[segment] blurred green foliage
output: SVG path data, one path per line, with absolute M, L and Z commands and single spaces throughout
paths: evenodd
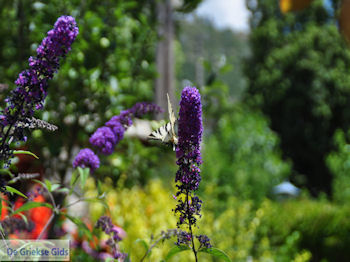
M 350 240 L 349 236 L 350 224 L 348 219 L 350 210 L 348 206 L 344 205 L 337 205 L 326 200 L 312 200 L 305 198 L 288 201 L 278 204 L 268 201 L 265 203 L 266 207 L 266 215 L 262 220 L 261 235 L 269 234 L 272 246 L 282 243 L 293 234 L 298 234 L 298 249 L 308 249 L 312 254 L 312 261 L 347 261 L 350 255 L 348 246 Z
M 216 81 L 223 81 L 229 88 L 230 96 L 235 100 L 239 99 L 242 92 L 246 86 L 246 80 L 243 74 L 241 65 L 243 58 L 249 57 L 248 35 L 244 33 L 234 32 L 230 29 L 219 29 L 215 28 L 212 22 L 202 17 L 198 17 L 194 15 L 191 19 L 182 19 L 176 22 L 179 28 L 178 33 L 178 37 L 184 57 L 177 67 L 177 79 L 181 81 L 178 85 L 182 87 L 187 82 L 191 82 L 197 86 L 202 85 L 210 86 Z
M 251 199 L 256 201 L 260 201 L 271 193 L 272 187 L 282 182 L 290 173 L 290 165 L 282 160 L 278 147 L 278 137 L 269 127 L 268 121 L 261 113 L 255 112 L 240 104 L 236 104 L 231 111 L 221 116 L 213 134 L 207 137 L 204 144 L 203 184 L 209 186 L 212 184 L 216 185 L 215 189 L 218 200 L 224 200 L 223 205 L 227 205 L 226 200 L 231 196 L 235 196 L 241 199 Z
M 306 185 L 313 195 L 317 195 L 321 191 L 331 194 L 332 176 L 325 162 L 326 155 L 333 149 L 332 137 L 336 129 L 347 130 L 350 126 L 350 84 L 350 51 L 347 47 L 337 28 L 336 12 L 331 5 L 326 5 L 325 1 L 317 0 L 313 1 L 310 7 L 298 12 L 292 12 L 282 15 L 275 0 L 259 1 L 253 1 L 247 0 L 247 4 L 252 14 L 250 43 L 252 48 L 252 56 L 247 62 L 245 71 L 249 81 L 247 100 L 261 108 L 271 121 L 271 127 L 281 136 L 281 145 L 284 155 L 293 161 L 293 181 L 300 185 Z M 338 1 L 327 1 L 334 3 L 333 7 L 337 7 Z
M 0 42 L 0 76 L 1 82 L 9 84 L 10 89 L 14 87 L 13 83 L 19 72 L 27 68 L 27 60 L 30 55 L 35 55 L 36 48 L 58 17 L 62 15 L 71 15 L 76 18 L 80 33 L 67 56 L 62 62 L 60 70 L 53 80 L 49 82 L 48 96 L 46 100 L 44 112 L 38 113 L 38 117 L 58 126 L 59 130 L 53 134 L 48 132 L 36 131 L 30 140 L 29 149 L 37 153 L 43 162 L 49 175 L 59 175 L 62 180 L 71 165 L 73 159 L 79 148 L 89 146 L 88 139 L 90 134 L 112 116 L 140 101 L 153 101 L 153 82 L 156 75 L 155 64 L 156 24 L 155 5 L 154 1 L 130 1 L 126 0 L 80 1 L 53 0 L 48 2 L 17 0 L 15 1 L 0 1 L 1 13 L 0 30 L 1 37 Z M 125 143 L 122 149 L 133 163 L 135 170 L 147 168 L 148 158 L 143 161 L 136 161 L 132 149 L 128 150 Z M 109 168 L 103 170 L 104 173 L 112 173 L 111 170 L 115 169 L 114 162 L 109 162 Z M 135 174 L 132 178 L 138 181 L 139 177 Z M 153 155 L 152 150 L 144 154 Z M 134 147 L 142 148 L 135 143 Z
M 298 248 L 301 238 L 299 233 L 291 231 L 289 236 L 279 242 L 273 240 L 275 236 L 264 229 L 274 226 L 264 221 L 270 221 L 274 219 L 275 211 L 279 210 L 279 203 L 265 201 L 257 208 L 253 207 L 253 202 L 248 200 L 242 200 L 234 197 L 230 197 L 224 210 L 220 214 L 216 215 L 217 206 L 213 189 L 214 183 L 205 188 L 203 219 L 200 220 L 199 231 L 206 233 L 212 240 L 215 246 L 225 251 L 233 261 L 280 261 L 284 262 L 295 261 L 309 261 L 311 254 L 306 250 Z M 136 186 L 130 189 L 124 188 L 121 183 L 116 190 L 108 177 L 103 185 L 103 189 L 106 193 L 106 200 L 111 209 L 111 218 L 127 232 L 127 236 L 121 243 L 122 250 L 131 254 L 132 261 L 138 261 L 145 254 L 145 250 L 141 243 L 135 242 L 136 239 L 143 239 L 149 241 L 150 236 L 158 233 L 162 230 L 176 227 L 176 219 L 170 210 L 174 207 L 175 201 L 170 195 L 175 189 L 159 180 L 150 180 L 144 188 Z M 171 239 L 156 246 L 152 251 L 150 261 L 158 261 L 166 255 L 175 240 Z M 90 213 L 93 221 L 97 220 L 101 215 L 106 214 L 103 206 L 94 202 L 90 207 Z M 91 178 L 87 184 L 87 191 L 85 195 L 88 197 L 96 194 L 96 189 Z M 191 253 L 183 252 L 180 256 L 176 256 L 170 261 L 187 261 L 193 257 Z M 201 254 L 200 261 L 215 261 L 209 256 Z M 288 209 L 282 209 L 283 214 L 287 214 Z M 287 231 L 292 228 L 283 228 Z
M 349 131 L 346 133 L 341 130 L 336 130 L 334 137 L 334 143 L 336 147 L 327 157 L 327 162 L 328 166 L 334 175 L 334 180 L 332 185 L 333 189 L 333 200 L 339 203 L 347 204 L 350 200 L 350 149 L 349 140 L 350 136 Z
M 178 85 L 183 85 L 189 83 L 199 86 L 201 92 L 204 115 L 203 119 L 204 123 L 203 164 L 202 170 L 203 180 L 203 187 L 216 184 L 215 192 L 219 207 L 225 208 L 227 199 L 232 196 L 247 200 L 252 199 L 259 202 L 270 194 L 273 187 L 284 180 L 290 173 L 290 165 L 281 158 L 278 136 L 269 127 L 269 122 L 264 115 L 257 110 L 253 110 L 240 102 L 240 94 L 245 90 L 246 80 L 242 72 L 242 61 L 249 56 L 249 48 L 247 44 L 247 35 L 229 30 L 216 29 L 211 22 L 202 18 L 195 17 L 191 19 L 179 22 L 179 43 L 176 47 L 176 65 Z M 217 212 L 223 209 L 218 208 Z
M 305 197 L 280 203 L 268 199 L 272 188 L 293 173 L 296 182 L 299 173 L 307 175 L 307 186 L 315 192 L 321 190 L 330 191 L 331 183 L 326 164 L 334 176 L 333 197 L 338 203 L 346 204 L 350 197 L 348 128 L 349 124 L 349 78 L 350 54 L 333 23 L 334 14 L 325 9 L 321 1 L 315 1 L 310 9 L 281 16 L 275 0 L 257 1 L 257 6 L 249 5 L 252 11 L 252 33 L 250 37 L 253 55 L 248 61 L 245 72 L 249 82 L 248 101 L 262 109 L 268 116 L 238 100 L 247 82 L 240 68 L 243 59 L 249 56 L 246 35 L 215 29 L 210 22 L 199 19 L 177 22 L 181 29 L 176 47 L 176 65 L 178 86 L 188 81 L 199 86 L 202 97 L 204 117 L 204 132 L 202 178 L 199 194 L 203 201 L 204 210 L 199 230 L 211 238 L 215 246 L 227 252 L 234 261 L 338 261 L 345 261 L 350 255 L 348 250 L 350 225 L 347 220 L 350 211 L 346 205 L 339 205 L 323 200 L 311 200 Z M 59 15 L 68 14 L 75 16 L 81 32 L 56 77 L 51 81 L 44 111 L 39 117 L 58 126 L 60 130 L 53 134 L 36 130 L 30 139 L 29 148 L 41 157 L 50 175 L 57 174 L 63 179 L 77 150 L 88 145 L 89 135 L 113 115 L 141 100 L 150 102 L 153 98 L 153 82 L 157 74 L 155 68 L 156 22 L 155 1 L 104 0 L 100 1 L 55 0 L 47 2 L 18 0 L 12 1 L 0 0 L 0 22 L 0 82 L 9 84 L 11 88 L 18 73 L 27 67 L 27 58 L 35 53 L 35 49 Z M 175 207 L 173 182 L 176 170 L 175 157 L 170 148 L 150 146 L 147 142 L 127 138 L 120 143 L 112 156 L 102 159 L 101 168 L 88 180 L 86 196 L 96 196 L 96 178 L 104 181 L 102 187 L 114 221 L 126 231 L 128 236 L 121 243 L 123 251 L 132 253 L 132 261 L 141 258 L 146 250 L 134 240 L 141 238 L 146 240 L 163 230 L 176 227 L 176 219 L 171 210 Z M 157 261 L 167 253 L 174 241 L 169 241 L 152 250 L 151 261 Z M 89 204 L 92 223 L 106 212 L 102 204 Z M 191 11 L 200 1 L 186 1 L 182 11 Z M 72 259 L 86 261 L 86 255 L 82 253 Z M 184 253 L 172 261 L 187 261 Z M 282 151 L 286 158 L 294 162 L 290 163 L 282 158 Z M 212 261 L 204 255 L 200 261 Z

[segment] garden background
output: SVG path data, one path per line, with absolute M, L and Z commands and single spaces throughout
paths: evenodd
M 69 181 L 73 169 L 72 162 L 79 149 L 88 146 L 89 136 L 112 116 L 140 101 L 155 102 L 167 110 L 166 93 L 169 92 L 176 112 L 182 88 L 187 85 L 196 86 L 202 95 L 204 129 L 202 179 L 198 194 L 203 201 L 203 216 L 199 223 L 200 230 L 209 236 L 214 246 L 220 248 L 234 261 L 348 261 L 350 257 L 350 173 L 350 50 L 347 42 L 349 1 L 329 0 L 299 1 L 285 0 L 247 0 L 246 5 L 250 12 L 250 31 L 237 32 L 227 28 L 217 28 L 212 21 L 195 14 L 202 1 L 106 0 L 54 0 L 48 1 L 18 0 L 10 1 L 0 0 L 0 82 L 10 87 L 0 93 L 1 101 L 8 95 L 19 72 L 27 67 L 27 61 L 60 14 L 76 17 L 80 32 L 58 73 L 50 83 L 44 109 L 36 113 L 37 117 L 58 126 L 56 133 L 36 129 L 21 147 L 37 154 L 41 160 L 23 157 L 16 160 L 17 172 L 39 172 L 44 178 L 63 183 Z M 176 218 L 173 213 L 175 185 L 176 159 L 171 147 L 163 146 L 146 140 L 147 134 L 135 126 L 119 144 L 112 155 L 101 159 L 101 167 L 88 177 L 83 193 L 87 197 L 96 195 L 97 190 L 104 192 L 112 220 L 127 233 L 120 245 L 122 250 L 131 254 L 131 261 L 139 261 L 146 251 L 140 239 L 147 241 L 164 230 L 176 227 Z M 99 217 L 107 212 L 104 205 L 90 202 L 67 212 L 79 215 L 85 224 L 94 225 Z M 174 241 L 169 240 L 153 248 L 149 261 L 160 261 L 168 252 Z M 152 115 L 137 124 L 155 129 L 161 125 L 153 119 L 167 119 L 167 113 L 159 116 Z M 93 259 L 80 248 L 76 248 L 72 261 L 88 261 Z M 289 181 L 299 190 L 279 192 L 277 185 Z M 192 257 L 184 252 L 170 261 L 191 261 Z M 53 238 L 62 226 L 58 221 L 48 235 Z M 208 255 L 202 254 L 199 261 L 216 261 Z M 28 184 L 18 186 L 23 192 Z

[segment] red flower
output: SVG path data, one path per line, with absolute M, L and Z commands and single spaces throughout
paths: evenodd
M 19 197 L 14 204 L 14 210 L 16 210 L 22 206 L 25 202 L 24 198 L 20 197 Z M 20 218 L 22 217 L 18 214 L 23 214 L 23 212 L 20 212 L 20 213 L 13 216 L 13 217 Z
M 50 208 L 46 207 L 37 207 L 29 210 L 29 218 L 34 224 L 34 229 L 28 234 L 28 238 L 31 239 L 37 239 L 38 237 L 41 233 L 50 218 L 52 214 L 52 210 Z M 44 203 L 45 201 L 44 197 L 42 195 L 38 195 L 40 196 L 35 197 L 33 201 L 36 202 Z M 46 238 L 47 236 L 47 230 L 42 236 L 42 238 Z
M 1 193 L 2 203 L 1 217 L 1 221 L 5 219 L 8 214 L 7 206 L 6 199 L 7 201 L 7 196 L 2 194 Z

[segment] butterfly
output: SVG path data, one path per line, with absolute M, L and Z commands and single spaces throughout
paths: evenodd
M 152 132 L 148 137 L 151 140 L 158 140 L 165 144 L 168 144 L 173 145 L 173 149 L 175 152 L 175 146 L 176 146 L 178 142 L 177 133 L 176 135 L 177 124 L 177 120 L 174 113 L 169 97 L 168 93 L 167 95 L 168 103 L 169 122 L 163 126 L 162 126 L 158 129 Z

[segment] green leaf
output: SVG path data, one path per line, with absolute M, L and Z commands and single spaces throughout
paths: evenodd
M 12 194 L 14 193 L 21 196 L 25 198 L 27 198 L 27 196 L 26 196 L 22 193 L 16 189 L 10 186 L 5 186 L 6 190 Z
M 26 225 L 28 225 L 28 221 L 26 216 L 24 214 L 20 213 L 17 215 L 20 215 L 23 220 L 24 221 Z
M 57 190 L 60 186 L 60 184 L 52 184 L 52 186 L 51 190 L 53 191 Z
M 108 204 L 104 201 L 102 200 L 104 199 L 99 199 L 98 197 L 96 198 L 84 198 L 83 201 L 88 202 L 94 203 L 98 203 L 104 206 L 107 211 L 110 212 L 111 212 Z
M 5 236 L 5 233 L 2 225 L 1 224 L 0 222 L 0 230 L 3 236 L 4 234 Z
M 70 186 L 73 186 L 76 182 L 78 177 L 78 173 L 77 172 L 73 172 L 71 178 L 70 182 Z M 79 167 L 78 168 L 79 170 Z
M 37 184 L 38 183 L 44 187 L 42 188 L 46 188 L 47 190 L 47 185 L 41 181 L 36 179 L 33 179 L 33 182 L 34 180 Z
M 98 194 L 101 195 L 103 191 L 102 190 L 102 185 L 100 180 L 98 180 L 97 183 Z
M 49 208 L 52 209 L 53 209 L 53 206 L 47 203 L 37 202 L 28 202 L 26 203 L 16 210 L 14 212 L 12 215 L 19 214 L 17 213 L 23 212 L 29 210 L 33 208 L 40 207 L 44 206 Z
M 165 261 L 167 261 L 173 256 L 178 253 L 185 251 L 187 251 L 192 250 L 187 246 L 173 246 L 175 247 L 171 248 L 167 255 L 166 254 Z
M 12 178 L 15 176 L 7 169 L 0 169 L 0 173 L 1 175 L 6 174 L 10 176 Z
M 81 229 L 82 229 L 89 239 L 89 240 L 92 239 L 92 235 L 91 231 L 87 228 L 86 224 L 79 219 L 75 217 L 71 216 L 67 214 L 61 213 L 75 224 Z
M 90 172 L 89 168 L 86 168 L 82 169 L 79 167 L 78 166 L 78 170 L 80 174 L 80 176 L 81 188 L 83 189 L 85 185 L 87 179 L 90 173 Z
M 141 239 L 137 239 L 136 241 L 135 239 L 135 243 L 141 243 L 144 247 L 146 251 L 149 249 L 149 246 L 145 240 Z
M 57 192 L 64 193 L 68 194 L 69 193 L 69 189 L 64 187 L 65 188 L 61 188 L 57 190 Z
M 40 158 L 33 153 L 29 151 L 21 150 L 15 150 L 13 153 L 16 155 L 20 154 L 24 154 L 33 156 L 34 158 L 38 159 Z
M 225 252 L 219 249 L 212 247 L 214 248 L 204 248 L 199 250 L 199 252 L 207 253 L 210 254 L 215 257 L 220 258 L 224 261 L 229 262 L 231 262 L 231 260 Z
M 47 188 L 49 192 L 52 192 L 52 185 L 50 181 L 46 179 L 45 182 Z

